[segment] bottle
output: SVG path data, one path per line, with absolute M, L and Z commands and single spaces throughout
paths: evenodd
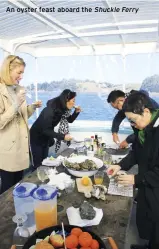
M 98 135 L 95 135 L 94 144 L 94 148 L 95 154 L 97 152 L 98 148 Z
M 91 136 L 91 151 L 94 151 L 94 136 Z

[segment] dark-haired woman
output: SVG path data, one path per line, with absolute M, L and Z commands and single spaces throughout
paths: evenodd
M 47 102 L 47 107 L 44 108 L 39 116 L 32 126 L 30 130 L 30 137 L 31 147 L 33 158 L 34 167 L 35 169 L 40 166 L 42 162 L 48 155 L 49 147 L 55 137 L 56 141 L 55 150 L 56 153 L 59 150 L 62 140 L 66 141 L 68 145 L 69 145 L 72 138 L 69 134 L 69 127 L 68 123 L 72 123 L 77 117 L 81 111 L 81 107 L 76 107 L 72 115 L 70 110 L 75 107 L 75 102 L 76 92 L 73 92 L 66 88 L 57 98 L 52 99 Z M 59 127 L 58 132 L 55 132 L 54 129 L 59 123 Z
M 120 161 L 119 165 L 115 165 L 111 166 L 108 170 L 109 172 L 113 172 L 112 176 L 115 176 L 120 169 L 125 170 L 129 170 L 133 165 L 138 164 L 138 175 L 122 175 L 117 178 L 119 184 L 127 185 L 131 184 L 138 188 L 136 221 L 140 237 L 143 239 L 149 240 L 149 246 L 147 247 L 137 246 L 137 245 L 130 247 L 135 249 L 142 248 L 159 249 L 159 109 L 155 109 L 153 104 L 149 97 L 142 93 L 138 92 L 131 95 L 126 99 L 123 106 L 123 110 L 126 116 L 129 120 L 134 129 L 135 136 L 135 140 L 133 144 L 133 149 L 124 159 Z

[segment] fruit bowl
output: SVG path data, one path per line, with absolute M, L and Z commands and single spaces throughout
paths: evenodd
M 55 226 L 47 228 L 38 232 L 36 232 L 29 238 L 25 244 L 22 249 L 29 249 L 33 247 L 36 243 L 36 240 L 39 239 L 44 239 L 49 236 L 50 236 L 53 231 L 55 231 L 56 234 L 62 234 L 62 228 L 59 224 L 58 226 Z M 93 239 L 97 240 L 99 244 L 99 248 L 106 249 L 106 247 L 104 243 L 99 236 L 94 233 L 86 228 L 82 228 L 82 231 L 85 232 L 89 232 L 91 235 Z M 77 226 L 65 225 L 64 228 L 65 232 L 65 236 L 69 235 L 72 229 L 76 227 L 77 229 Z

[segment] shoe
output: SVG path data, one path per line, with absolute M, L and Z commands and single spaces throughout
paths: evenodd
M 148 249 L 148 246 L 146 245 L 132 245 L 131 244 L 130 249 Z

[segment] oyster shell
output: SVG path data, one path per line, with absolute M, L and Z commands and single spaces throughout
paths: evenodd
M 94 210 L 93 206 L 86 201 L 85 200 L 81 206 L 80 206 L 79 210 L 81 219 L 85 219 L 90 220 L 94 219 L 96 215 L 96 211 Z
M 98 199 L 105 200 L 106 200 L 107 187 L 103 185 L 93 185 L 93 187 L 91 191 L 89 193 L 87 190 L 84 194 L 86 198 L 89 198 L 94 197 Z
M 98 168 L 94 161 L 92 160 L 87 159 L 83 162 L 79 163 L 71 163 L 66 160 L 65 163 L 66 167 L 71 168 L 69 169 L 80 170 L 85 170 L 89 171 L 90 170 L 94 170 L 98 169 Z

